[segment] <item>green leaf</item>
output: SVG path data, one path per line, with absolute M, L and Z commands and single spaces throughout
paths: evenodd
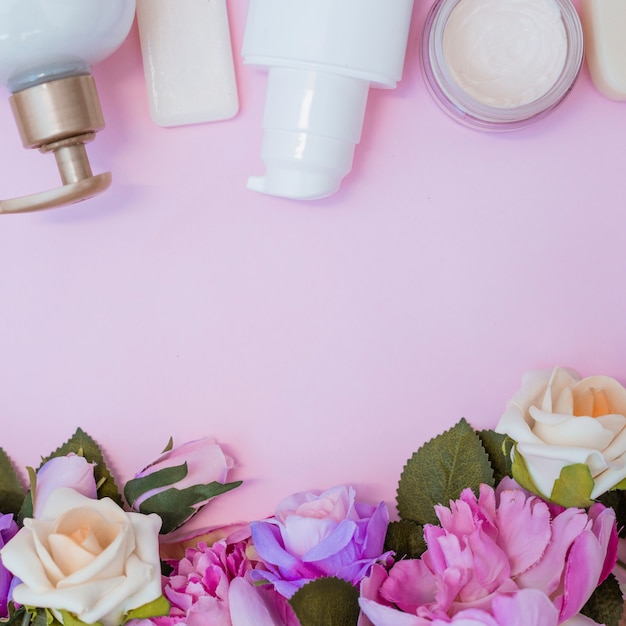
M 293 595 L 289 602 L 302 626 L 356 626 L 359 618 L 358 589 L 346 581 L 332 577 L 317 579 L 305 585 Z
M 598 623 L 607 626 L 618 626 L 624 610 L 624 602 L 618 581 L 612 573 L 608 578 L 596 589 L 580 612 L 586 616 Z
M 493 470 L 479 437 L 466 420 L 462 419 L 451 429 L 427 442 L 409 459 L 402 472 L 397 491 L 397 506 L 400 517 L 423 525 L 427 523 L 437 524 L 438 520 L 433 507 L 438 504 L 448 505 L 449 501 L 457 499 L 462 491 L 468 487 L 477 492 L 481 483 L 494 486 Z
M 28 612 L 31 626 L 49 626 L 53 625 L 56 626 L 60 623 L 49 610 L 35 607 L 26 607 Z
M 26 492 L 21 483 L 8 456 L 2 448 L 0 448 L 0 512 L 7 514 L 11 513 L 17 515 L 19 512 L 24 500 Z
M 559 477 L 554 483 L 551 495 L 550 500 L 564 507 L 578 507 L 583 508 L 590 507 L 595 502 L 589 498 L 594 484 L 589 468 L 586 464 L 572 464 L 562 468 Z
M 30 615 L 23 606 L 14 611 L 14 607 L 11 602 L 9 605 L 9 617 L 0 620 L 0 624 L 4 626 L 28 626 L 30 623 Z
M 30 624 L 32 626 L 50 626 L 53 624 L 57 624 L 59 623 L 48 610 L 38 610 L 33 612 Z
M 86 626 L 86 623 L 79 619 L 74 615 L 64 610 L 60 611 L 63 620 L 62 622 L 63 626 Z M 93 622 L 90 626 L 103 626 L 102 622 Z
M 124 488 L 124 497 L 131 507 L 138 498 L 149 491 L 173 485 L 186 477 L 188 473 L 188 467 L 186 461 L 183 464 L 155 471 L 143 477 L 135 478 L 128 481 Z
M 215 481 L 205 485 L 195 485 L 181 490 L 170 488 L 154 495 L 142 502 L 139 508 L 140 512 L 145 514 L 156 513 L 162 518 L 161 534 L 167 534 L 174 531 L 196 514 L 204 505 L 196 508 L 195 505 L 227 492 L 241 485 L 242 481 L 223 484 Z
M 513 440 L 506 435 L 497 433 L 492 430 L 482 430 L 477 433 L 489 457 L 494 473 L 494 480 L 496 485 L 505 477 L 512 476 L 512 471 L 511 450 L 514 444 Z
M 88 462 L 95 463 L 94 471 L 94 475 L 96 482 L 99 486 L 98 491 L 98 498 L 108 497 L 115 501 L 119 506 L 122 506 L 122 500 L 121 495 L 113 477 L 106 465 L 101 449 L 95 441 L 82 429 L 78 428 L 72 437 L 64 444 L 58 448 L 42 461 L 42 465 L 52 458 L 66 455 L 70 453 L 81 454 Z
M 516 444 L 513 448 L 512 475 L 516 482 L 523 488 L 544 498 L 545 497 L 539 490 L 531 476 L 524 459 L 520 453 L 518 453 Z
M 123 624 L 132 619 L 148 619 L 148 618 L 165 616 L 169 615 L 170 609 L 170 603 L 162 594 L 160 597 L 152 601 L 132 610 L 127 613 L 122 622 Z
M 384 551 L 394 550 L 394 557 L 396 561 L 406 558 L 413 559 L 419 558 L 425 551 L 427 547 L 423 535 L 423 528 L 413 522 L 406 520 L 392 521 L 388 526 L 385 542 Z

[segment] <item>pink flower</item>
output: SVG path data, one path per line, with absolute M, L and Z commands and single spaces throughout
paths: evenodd
M 213 498 L 239 486 L 241 481 L 225 483 L 227 476 L 234 463 L 232 458 L 226 455 L 218 444 L 206 438 L 188 442 L 166 452 L 125 484 L 124 493 L 127 502 L 133 509 L 141 513 L 157 513 L 163 520 L 161 534 L 165 535 L 179 531 L 185 525 Z
M 145 492 L 133 499 L 132 505 L 135 510 L 139 511 L 140 505 L 147 499 L 172 487 L 181 490 L 200 484 L 214 482 L 225 483 L 229 471 L 234 465 L 233 459 L 225 454 L 218 444 L 207 438 L 203 438 L 185 443 L 162 454 L 159 458 L 137 474 L 135 478 L 143 478 L 154 474 L 162 470 L 174 468 L 186 464 L 187 472 L 183 478 L 172 484 L 165 484 Z
M 94 464 L 87 462 L 84 457 L 71 453 L 65 456 L 55 457 L 46 462 L 37 472 L 36 479 L 36 487 L 33 502 L 33 517 L 38 519 L 50 494 L 57 489 L 63 487 L 68 487 L 91 499 L 96 499 L 96 484 L 94 476 Z
M 523 606 L 524 624 L 542 626 L 561 624 L 575 618 L 597 586 L 608 576 L 616 561 L 617 537 L 614 511 L 596 503 L 588 512 L 574 508 L 566 509 L 549 504 L 519 488 L 513 481 L 505 480 L 497 492 L 485 485 L 481 486 L 479 499 L 467 488 L 449 507 L 437 506 L 436 510 L 441 526 L 426 525 L 424 533 L 428 549 L 420 559 L 400 561 L 387 573 L 378 568 L 362 586 L 361 609 L 375 626 L 423 626 L 442 623 L 483 624 L 490 626 L 518 626 L 515 606 Z
M 296 626 L 298 622 L 284 599 L 271 589 L 257 589 L 249 579 L 249 573 L 256 564 L 255 560 L 248 557 L 250 549 L 249 532 L 247 539 L 240 540 L 241 532 L 234 534 L 237 540 L 233 542 L 228 538 L 220 540 L 210 547 L 201 542 L 194 548 L 187 548 L 184 558 L 173 562 L 174 569 L 171 575 L 164 579 L 164 594 L 171 604 L 170 614 L 166 617 L 155 618 L 135 624 L 135 626 L 173 626 L 177 624 L 188 626 Z
M 383 502 L 376 507 L 356 502 L 354 488 L 341 486 L 320 493 L 298 493 L 282 501 L 277 507 L 274 518 L 250 524 L 255 548 L 269 572 L 256 571 L 252 575 L 255 580 L 268 579 L 280 594 L 289 598 L 306 583 L 314 579 L 327 576 L 336 576 L 357 585 L 369 572 L 373 564 L 388 557 L 389 553 L 383 554 L 384 544 L 388 523 L 388 512 Z

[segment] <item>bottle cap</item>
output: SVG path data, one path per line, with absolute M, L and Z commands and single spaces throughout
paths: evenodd
M 111 180 L 111 173 L 93 175 L 85 147 L 105 125 L 93 76 L 88 74 L 68 77 L 41 83 L 14 93 L 10 98 L 10 103 L 24 148 L 37 148 L 43 153 L 52 152 L 55 156 L 63 187 L 8 200 L 0 200 L 0 213 L 26 212 L 57 207 L 86 199 L 100 193 L 109 187 Z

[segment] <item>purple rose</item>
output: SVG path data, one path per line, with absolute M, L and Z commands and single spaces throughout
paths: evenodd
M 59 488 L 64 487 L 73 489 L 85 497 L 95 499 L 97 495 L 96 484 L 94 476 L 94 464 L 87 461 L 84 457 L 71 453 L 65 456 L 54 457 L 47 462 L 37 471 L 36 486 L 33 502 L 33 517 L 38 518 L 52 492 Z
M 0 618 L 4 618 L 8 616 L 8 610 L 7 608 L 13 575 L 4 567 L 0 557 Z M 18 529 L 17 525 L 14 520 L 12 514 L 0 514 L 0 549 L 2 549 L 9 540 L 17 533 Z
M 369 572 L 374 563 L 386 560 L 391 553 L 383 553 L 388 521 L 388 510 L 383 502 L 376 507 L 356 502 L 353 487 L 338 486 L 320 494 L 310 493 L 298 493 L 282 501 L 278 506 L 273 518 L 251 524 L 253 542 L 259 556 L 269 571 L 252 571 L 254 580 L 268 580 L 281 595 L 290 598 L 298 589 L 311 580 L 329 576 L 339 577 L 353 584 L 359 583 Z

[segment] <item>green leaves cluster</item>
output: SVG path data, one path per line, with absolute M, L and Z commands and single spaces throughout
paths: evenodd
M 10 603 L 9 610 L 9 617 L 0 621 L 1 626 L 87 626 L 86 622 L 82 621 L 74 614 L 64 610 L 58 611 L 61 621 L 50 609 L 33 607 L 21 607 L 17 609 Z M 165 616 L 169 614 L 170 608 L 169 602 L 163 595 L 148 603 L 130 611 L 122 616 L 120 626 L 122 626 L 132 619 L 140 619 Z M 88 626 L 103 626 L 102 622 L 94 622 Z

